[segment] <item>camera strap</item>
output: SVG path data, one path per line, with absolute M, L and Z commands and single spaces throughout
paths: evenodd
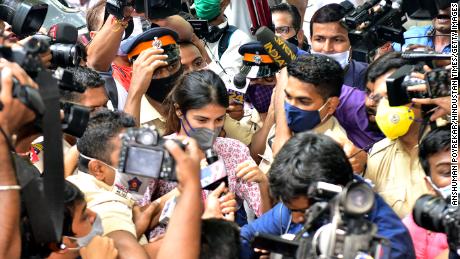
M 32 228 L 35 237 L 37 241 L 45 243 L 60 243 L 62 234 L 64 210 L 63 206 L 64 204 L 64 170 L 62 146 L 62 136 L 60 112 L 60 96 L 57 81 L 48 70 L 43 69 L 38 74 L 35 80 L 40 87 L 40 93 L 46 108 L 42 121 L 42 125 L 44 141 L 44 163 L 43 184 L 43 197 L 47 207 L 34 207 L 34 212 L 40 212 L 40 225 L 33 224 Z M 43 206 L 38 201 L 36 206 Z M 32 217 L 36 215 L 28 214 Z

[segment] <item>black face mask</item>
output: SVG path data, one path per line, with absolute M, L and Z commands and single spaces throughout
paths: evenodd
M 209 32 L 205 35 L 205 38 L 207 42 L 212 43 L 217 42 L 228 28 L 228 22 L 227 25 L 223 28 L 218 28 L 220 27 L 215 25 L 211 25 L 207 28 L 209 28 Z
M 177 80 L 183 72 L 183 66 L 181 66 L 179 70 L 174 74 L 164 78 L 156 79 L 152 79 L 150 83 L 150 85 L 146 92 L 146 95 L 152 99 L 160 103 L 164 103 L 163 102 L 174 87 Z
M 297 47 L 298 47 L 299 43 L 297 38 L 298 37 L 294 36 L 286 40 L 289 42 L 293 44 Z

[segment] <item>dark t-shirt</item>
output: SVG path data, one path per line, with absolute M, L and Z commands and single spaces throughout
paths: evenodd
M 346 85 L 351 86 L 360 90 L 365 91 L 366 87 L 366 82 L 365 75 L 368 65 L 367 63 L 351 60 L 351 61 L 346 69 L 347 69 L 345 75 L 344 81 L 344 85 Z

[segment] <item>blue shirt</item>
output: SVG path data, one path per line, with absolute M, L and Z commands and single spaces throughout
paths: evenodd
M 368 215 L 368 220 L 374 223 L 378 226 L 378 230 L 377 235 L 388 239 L 391 243 L 391 259 L 415 259 L 415 254 L 411 238 L 409 232 L 395 213 L 383 200 L 378 194 L 374 194 L 376 198 L 374 208 Z M 242 227 L 240 232 L 241 240 L 241 253 L 240 258 L 244 259 L 252 257 L 253 253 L 250 242 L 256 232 L 277 235 L 281 235 L 286 233 L 295 234 L 301 230 L 303 224 L 295 224 L 291 222 L 291 213 L 289 209 L 280 202 L 276 206 L 251 223 Z
M 426 46 L 435 49 L 433 38 L 434 34 L 434 28 L 431 24 L 426 26 L 420 26 L 416 27 L 416 26 L 412 27 L 404 33 L 405 43 L 402 48 L 403 51 L 409 44 L 418 44 Z M 451 53 L 451 44 L 445 46 L 442 52 L 445 53 Z M 401 45 L 398 43 L 394 43 L 392 48 L 396 51 L 401 51 Z M 417 37 L 419 38 L 412 38 Z

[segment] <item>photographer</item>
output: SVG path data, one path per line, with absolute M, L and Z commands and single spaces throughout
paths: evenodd
M 450 150 L 451 137 L 450 124 L 431 131 L 424 139 L 419 146 L 419 159 L 425 173 L 425 182 L 430 194 L 440 196 L 446 200 L 451 194 L 451 173 Z M 410 232 L 414 244 L 414 248 L 418 259 L 425 259 L 434 258 L 439 255 L 443 251 L 449 248 L 448 246 L 446 234 L 432 232 L 418 226 L 414 221 L 412 213 L 402 220 Z
M 394 44 L 393 46 L 394 50 L 399 51 L 404 50 L 407 48 L 413 48 L 422 46 L 427 47 L 438 52 L 447 53 L 451 52 L 451 10 L 450 6 L 441 6 L 438 14 L 432 21 L 432 25 L 421 26 L 417 27 L 413 27 L 408 30 L 404 33 L 405 43 L 401 49 L 401 44 Z
M 108 98 L 104 86 L 104 82 L 98 73 L 90 68 L 78 66 L 76 67 L 70 67 L 66 69 L 69 73 L 72 73 L 72 78 L 73 82 L 80 85 L 84 88 L 84 92 L 80 93 L 75 91 L 64 90 L 60 89 L 61 102 L 78 104 L 87 108 L 93 113 L 98 110 L 107 106 Z M 71 148 L 76 144 L 77 138 L 68 134 L 64 134 L 63 143 L 63 150 L 65 157 L 65 175 L 68 176 L 73 172 L 77 165 L 77 161 L 78 153 L 76 152 L 76 148 Z M 41 138 L 37 138 L 32 144 L 31 149 L 29 146 L 22 148 L 22 152 L 29 155 L 34 166 L 38 168 L 40 172 L 43 172 L 43 154 L 44 144 Z
M 344 186 L 354 178 L 351 166 L 345 154 L 339 145 L 331 138 L 320 134 L 310 133 L 298 133 L 287 142 L 276 156 L 269 173 L 270 188 L 272 196 L 277 198 L 280 202 L 269 211 L 253 222 L 241 228 L 242 248 L 241 258 L 251 258 L 252 253 L 249 242 L 256 232 L 278 235 L 299 233 L 306 218 L 305 212 L 312 204 L 313 199 L 307 196 L 309 187 L 314 183 L 319 181 Z M 371 212 L 367 215 L 367 219 L 376 224 L 378 228 L 377 234 L 391 240 L 391 253 L 390 258 L 415 258 L 411 240 L 408 232 L 396 215 L 380 196 L 375 194 L 376 202 Z
M 13 134 L 17 134 L 27 128 L 29 123 L 33 122 L 35 116 L 33 111 L 28 108 L 18 99 L 13 97 L 13 78 L 17 79 L 22 87 L 26 85 L 36 88 L 38 87 L 19 65 L 10 62 L 0 58 L 1 77 L 0 100 L 1 107 L 0 112 L 0 165 L 0 203 L 4 212 L 0 218 L 0 224 L 2 231 L 0 237 L 0 257 L 5 258 L 19 258 L 21 253 L 21 240 L 19 227 L 20 209 L 20 196 L 19 192 L 20 188 L 16 179 L 15 169 L 11 152 L 15 152 L 11 140 Z
M 370 65 L 367 74 L 370 92 L 369 97 L 373 104 L 368 111 L 374 114 L 375 120 L 381 131 L 385 134 L 386 138 L 374 144 L 370 152 L 366 170 L 364 177 L 370 179 L 375 185 L 374 190 L 382 196 L 402 219 L 409 214 L 416 200 L 423 194 L 428 193 L 424 179 L 425 175 L 419 162 L 418 153 L 418 144 L 428 129 L 423 119 L 423 113 L 421 105 L 410 103 L 404 105 L 391 107 L 388 100 L 386 79 L 399 68 L 410 63 L 401 57 L 401 53 L 393 52 L 384 54 Z M 398 121 L 392 120 L 396 115 L 399 119 Z

